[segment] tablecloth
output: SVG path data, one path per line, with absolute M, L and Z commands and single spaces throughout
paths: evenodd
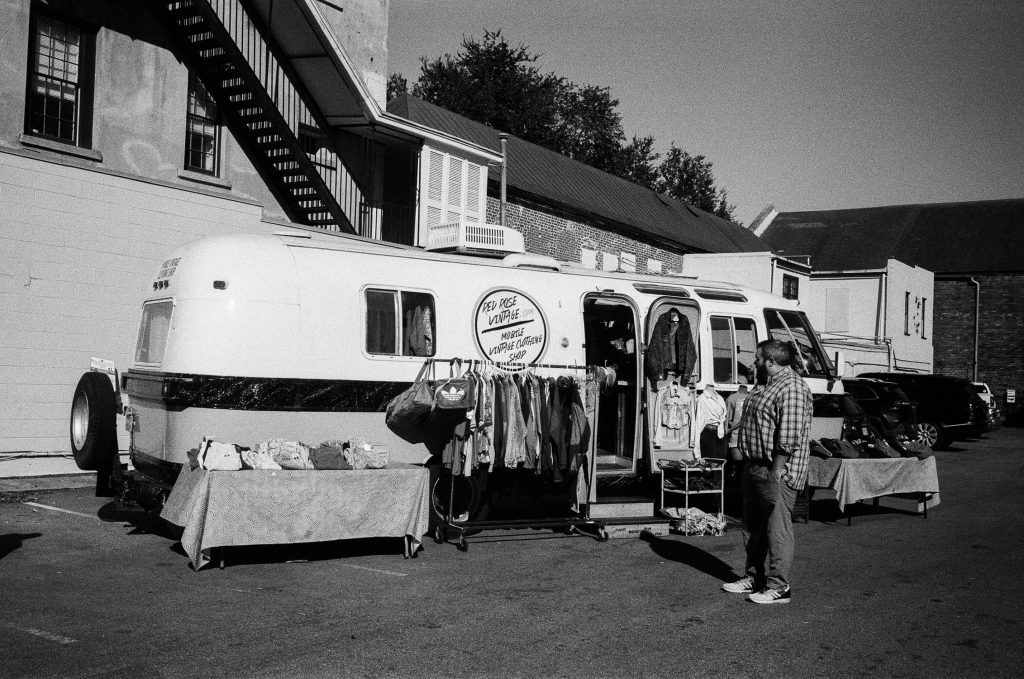
M 424 467 L 393 462 L 388 468 L 373 470 L 265 470 L 225 471 L 192 470 L 184 465 L 161 513 L 161 518 L 184 528 L 181 544 L 197 569 L 210 560 L 210 550 L 216 547 L 328 541 L 353 538 L 401 537 L 410 539 L 412 554 L 419 546 L 421 537 L 428 529 L 429 503 L 429 472 Z
M 919 492 L 928 493 L 939 493 L 939 488 L 935 458 L 931 456 L 919 461 L 916 457 L 910 458 L 824 459 L 812 455 L 809 466 L 808 485 L 821 488 L 830 488 L 835 490 L 841 510 L 847 505 L 862 500 L 891 494 Z

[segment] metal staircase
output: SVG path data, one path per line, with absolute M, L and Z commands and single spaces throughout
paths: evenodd
M 358 233 L 366 207 L 361 192 L 330 142 L 327 125 L 305 100 L 298 81 L 275 54 L 275 48 L 260 25 L 245 9 L 241 0 L 164 0 L 161 4 L 189 65 L 215 98 L 234 136 L 256 166 L 292 221 L 329 230 Z

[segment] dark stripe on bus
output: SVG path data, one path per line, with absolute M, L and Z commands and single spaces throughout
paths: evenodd
M 328 412 L 385 412 L 389 400 L 409 387 L 410 383 L 382 381 L 335 380 L 217 376 L 188 374 L 144 373 L 130 371 L 122 379 L 125 392 L 131 397 L 163 401 L 168 409 L 177 410 L 192 407 L 257 411 Z

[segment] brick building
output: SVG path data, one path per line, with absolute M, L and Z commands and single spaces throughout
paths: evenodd
M 764 231 L 764 239 L 775 249 L 810 255 L 815 270 L 833 268 L 870 268 L 881 258 L 892 258 L 934 273 L 934 299 L 925 326 L 932 334 L 934 349 L 934 372 L 953 375 L 987 383 L 999 399 L 1004 413 L 1018 409 L 1016 404 L 1006 404 L 1007 389 L 1024 390 L 1024 297 L 1019 293 L 1024 282 L 1024 198 L 960 203 L 896 206 L 846 210 L 780 213 Z
M 67 0 L 3 2 L 0 31 L 0 231 L 0 463 L 16 457 L 67 455 L 70 403 L 77 379 L 97 356 L 123 367 L 131 362 L 142 295 L 167 253 L 188 241 L 213 234 L 309 228 L 412 245 L 424 243 L 427 226 L 444 220 L 495 221 L 496 202 L 488 196 L 500 158 L 497 145 L 386 111 L 388 1 L 352 0 L 341 5 L 319 0 L 162 0 L 158 2 Z M 572 161 L 553 172 L 529 162 L 557 162 L 531 151 L 522 159 L 514 142 L 510 174 L 516 179 L 509 224 L 524 231 L 536 250 L 608 268 L 675 268 L 680 252 L 744 250 L 757 240 L 739 228 Z M 582 185 L 592 186 L 589 193 L 575 196 Z M 531 189 L 531 180 L 552 185 Z
M 758 237 L 736 224 L 511 135 L 507 141 L 507 199 L 506 224 L 523 233 L 527 250 L 563 261 L 577 262 L 592 268 L 660 273 L 681 273 L 686 253 L 720 253 L 757 252 L 765 249 Z M 499 131 L 409 95 L 403 95 L 388 103 L 390 113 L 470 141 L 499 153 L 501 146 Z M 492 165 L 488 171 L 486 216 L 489 223 L 499 223 L 500 166 Z M 423 224 L 439 223 L 424 213 L 420 215 Z M 429 163 L 422 166 L 429 186 Z

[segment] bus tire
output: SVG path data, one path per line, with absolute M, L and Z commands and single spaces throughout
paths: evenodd
M 117 451 L 116 420 L 116 397 L 109 379 L 105 374 L 91 371 L 82 375 L 75 390 L 72 405 L 70 421 L 70 437 L 72 453 L 77 466 L 83 470 L 94 471 L 104 468 L 108 463 L 108 459 Z

